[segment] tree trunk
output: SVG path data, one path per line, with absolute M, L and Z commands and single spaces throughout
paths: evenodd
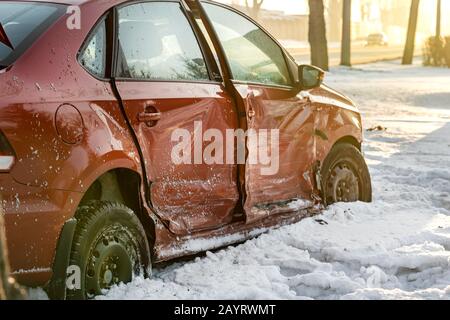
M 437 12 L 436 29 L 436 38 L 442 37 L 441 36 L 441 0 L 437 0 Z
M 412 0 L 411 5 L 409 21 L 408 27 L 407 38 L 405 46 L 402 64 L 407 65 L 412 64 L 414 55 L 415 40 L 416 34 L 417 25 L 418 17 L 419 4 L 419 0 Z
M 341 41 L 342 29 L 342 0 L 328 0 L 329 27 L 328 34 L 329 37 L 328 40 L 335 42 Z
M 329 62 L 327 41 L 326 34 L 326 27 L 324 13 L 324 5 L 323 0 L 309 0 L 310 15 L 309 16 L 309 41 L 311 49 L 311 63 L 327 71 L 329 70 Z
M 351 66 L 351 4 L 351 0 L 344 0 L 343 9 L 342 39 L 341 42 L 341 65 L 347 66 Z
M 264 0 L 254 0 L 252 1 L 252 5 L 250 5 L 248 0 L 245 0 L 246 7 L 249 14 L 252 18 L 256 20 L 259 18 L 259 14 Z

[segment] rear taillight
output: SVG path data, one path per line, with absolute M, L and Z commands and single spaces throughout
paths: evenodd
M 14 164 L 15 160 L 15 155 L 13 150 L 11 146 L 5 136 L 4 136 L 2 132 L 0 132 L 0 172 L 6 172 L 10 170 Z

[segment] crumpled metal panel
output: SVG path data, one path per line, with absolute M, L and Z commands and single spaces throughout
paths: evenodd
M 148 179 L 151 183 L 150 192 L 152 206 L 158 215 L 174 233 L 183 234 L 203 229 L 214 228 L 230 222 L 239 197 L 237 186 L 237 164 L 207 164 L 201 159 L 197 164 L 194 157 L 195 136 L 200 137 L 200 142 L 205 131 L 211 128 L 219 130 L 225 138 L 227 129 L 234 130 L 237 126 L 237 117 L 230 99 L 219 84 L 173 83 L 119 82 L 117 86 L 125 107 L 126 113 L 137 136 L 143 154 Z M 172 133 L 178 129 L 186 129 L 191 138 L 191 164 L 175 164 L 172 158 L 172 150 L 180 141 L 172 141 Z M 161 113 L 161 119 L 152 128 L 137 120 L 137 114 L 145 110 L 145 105 L 150 105 Z M 201 146 L 203 151 L 210 142 L 204 141 Z
M 341 139 L 346 138 L 354 141 L 360 145 L 363 139 L 362 134 L 361 114 L 353 102 L 341 94 L 325 86 L 321 86 L 323 87 L 312 90 L 307 94 L 308 98 L 315 107 L 316 113 L 315 121 L 316 143 L 316 159 L 322 163 L 326 158 L 332 147 Z
M 309 101 L 292 90 L 273 87 L 239 84 L 234 85 L 241 98 L 241 107 L 245 108 L 248 130 L 254 130 L 258 136 L 257 142 L 248 141 L 247 145 L 249 152 L 245 168 L 245 188 L 246 196 L 244 207 L 248 223 L 261 219 L 275 213 L 297 210 L 312 206 L 311 195 L 314 185 L 312 167 L 315 159 L 314 114 L 312 106 Z M 258 149 L 258 163 L 250 160 L 255 149 Z M 270 162 L 265 161 L 261 156 L 260 151 L 271 159 Z M 265 130 L 268 130 L 266 140 L 259 134 Z

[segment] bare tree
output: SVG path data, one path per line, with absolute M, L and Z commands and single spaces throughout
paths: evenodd
M 351 5 L 351 0 L 344 0 L 343 7 L 343 17 L 341 47 L 341 65 L 347 66 L 351 66 L 351 9 L 352 3 Z
M 311 49 L 311 63 L 316 66 L 328 71 L 329 69 L 329 65 L 328 48 L 326 34 L 326 28 L 324 12 L 324 5 L 323 0 L 309 0 L 310 15 L 309 16 L 309 41 Z
M 327 13 L 329 18 L 329 22 L 328 27 L 329 25 L 328 36 L 328 40 L 333 41 L 340 41 L 341 37 L 342 23 L 342 0 L 328 0 L 327 8 L 328 7 Z
M 419 4 L 419 0 L 412 0 L 411 5 L 409 21 L 408 28 L 407 36 L 402 63 L 405 65 L 412 64 L 414 53 L 415 42 L 417 26 L 418 16 Z
M 442 37 L 441 36 L 441 0 L 437 0 L 437 10 L 436 27 L 436 38 Z
M 249 14 L 254 20 L 258 19 L 261 8 L 264 1 L 265 0 L 252 0 L 252 4 L 249 3 L 249 0 L 245 0 L 246 7 Z

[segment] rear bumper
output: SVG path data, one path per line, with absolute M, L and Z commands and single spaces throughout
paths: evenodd
M 13 180 L 9 174 L 0 174 L 0 195 L 4 212 L 7 243 L 11 268 L 13 275 L 20 283 L 30 286 L 41 286 L 46 284 L 52 276 L 52 269 L 59 237 L 64 224 L 68 220 L 73 216 L 76 207 L 81 198 L 81 193 L 26 186 Z

